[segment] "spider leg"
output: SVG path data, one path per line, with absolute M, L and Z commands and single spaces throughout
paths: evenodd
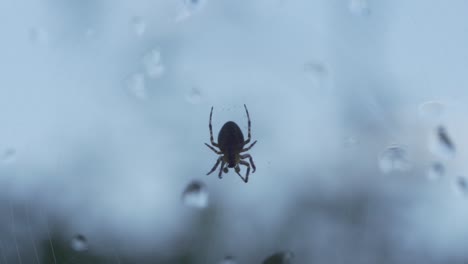
M 218 176 L 220 180 L 222 177 L 223 169 L 225 165 L 225 161 L 223 159 L 221 165 Z M 223 156 L 220 157 L 220 158 L 221 159 Z
M 218 147 L 218 144 L 214 142 L 212 127 L 212 118 L 213 106 L 211 109 L 209 123 L 210 139 L 211 143 L 213 146 Z
M 251 139 L 251 123 L 249 113 L 245 104 L 244 103 L 244 108 L 245 108 L 248 120 L 248 137 L 246 141 L 244 141 L 244 145 L 249 143 Z
M 257 142 L 257 141 L 258 140 L 254 141 L 251 145 L 246 148 L 245 148 L 240 151 L 241 153 L 244 152 L 245 152 L 251 149 Z
M 253 170 L 252 172 L 253 174 L 256 170 L 256 167 L 250 154 L 243 154 L 245 155 L 241 155 L 240 158 L 242 159 L 249 158 L 249 161 L 252 166 Z M 248 162 L 243 161 L 246 163 Z M 242 163 L 242 160 L 241 161 Z
M 206 143 L 205 144 L 205 145 L 215 152 L 217 154 L 222 154 L 222 151 L 219 151 L 217 150 L 213 147 Z
M 248 181 L 250 170 L 250 164 L 248 162 L 241 160 L 240 159 L 239 164 L 241 164 L 247 167 L 247 169 L 246 174 L 244 179 L 236 170 L 237 173 L 246 184 Z
M 222 159 L 222 156 L 218 158 L 214 166 L 213 167 L 206 175 L 208 175 L 215 171 Z M 224 164 L 224 163 L 223 161 L 223 165 L 220 166 L 223 166 Z
M 235 167 L 235 171 L 244 182 L 247 182 L 243 176 L 242 178 L 242 175 L 238 172 L 240 172 L 240 168 L 238 165 Z

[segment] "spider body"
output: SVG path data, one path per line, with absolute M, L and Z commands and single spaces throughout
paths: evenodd
M 225 160 L 229 168 L 234 168 L 239 161 L 239 154 L 243 148 L 244 144 L 244 137 L 241 130 L 235 122 L 229 121 L 223 125 L 218 135 L 218 146 L 220 150 L 224 153 Z
M 217 154 L 221 155 L 212 169 L 206 174 L 208 175 L 215 171 L 219 164 L 221 163 L 220 170 L 218 176 L 222 179 L 222 172 L 227 173 L 229 168 L 234 168 L 236 172 L 244 182 L 248 182 L 248 178 L 251 165 L 255 173 L 256 167 L 250 154 L 240 154 L 247 151 L 254 146 L 257 141 L 254 141 L 251 145 L 246 148 L 243 148 L 251 141 L 251 135 L 250 130 L 251 124 L 249 114 L 246 106 L 244 104 L 248 119 L 248 137 L 245 141 L 242 131 L 236 123 L 231 121 L 226 122 L 221 129 L 218 135 L 218 143 L 214 142 L 211 123 L 213 107 L 211 109 L 209 123 L 211 145 L 204 143 Z M 247 167 L 247 171 L 245 177 L 243 177 L 239 174 L 240 169 L 239 165 L 243 165 Z M 249 158 L 249 162 L 242 160 Z M 215 147 L 220 148 L 216 151 Z

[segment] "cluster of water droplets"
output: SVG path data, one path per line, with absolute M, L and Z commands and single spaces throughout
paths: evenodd
M 433 126 L 429 136 L 429 150 L 438 160 L 431 163 L 427 172 L 427 176 L 429 180 L 439 180 L 444 177 L 447 173 L 446 165 L 444 163 L 448 162 L 454 159 L 456 155 L 456 146 L 446 126 L 441 124 L 446 110 L 446 104 L 436 100 L 431 100 L 420 104 L 418 108 L 420 116 L 422 117 Z M 448 177 L 454 187 L 455 192 L 463 196 L 468 196 L 468 180 L 465 176 L 460 176 Z
M 126 83 L 129 92 L 138 99 L 145 99 L 149 96 L 145 78 L 157 79 L 162 77 L 166 70 L 160 50 L 156 48 L 151 50 L 143 57 L 142 62 L 144 69 L 144 73 L 138 72 L 129 76 Z M 390 145 L 380 153 L 378 160 L 379 169 L 384 173 L 407 171 L 411 168 L 407 151 L 402 145 Z M 182 201 L 188 208 L 205 209 L 209 204 L 209 195 L 206 185 L 200 181 L 192 181 L 187 185 L 182 193 Z M 442 159 L 447 160 L 452 159 L 456 152 L 455 146 L 444 126 L 438 126 L 431 138 L 430 150 L 433 154 Z M 420 105 L 419 110 L 423 117 L 432 120 L 439 120 L 445 107 L 442 103 L 435 101 L 429 101 Z M 315 82 L 320 83 L 328 76 L 328 68 L 323 64 L 315 62 L 304 63 L 304 70 Z M 178 17 L 178 20 L 184 20 L 202 8 L 206 0 L 183 0 L 183 10 Z M 351 13 L 360 16 L 370 15 L 370 8 L 367 0 L 350 0 L 348 6 Z M 292 252 L 287 251 L 273 254 L 264 260 L 262 264 L 282 264 L 291 263 L 294 256 Z M 446 172 L 444 164 L 436 160 L 431 164 L 427 173 L 427 177 L 432 180 L 436 180 L 442 178 Z M 47 44 L 49 40 L 48 32 L 41 28 L 33 28 L 29 33 L 31 42 L 39 44 Z M 80 252 L 88 250 L 88 243 L 86 237 L 78 233 L 71 240 L 70 245 L 73 250 Z M 136 36 L 142 37 L 147 30 L 147 26 L 142 17 L 136 16 L 131 19 L 131 26 Z M 461 176 L 456 176 L 454 184 L 459 194 L 468 195 L 468 178 Z M 200 103 L 202 94 L 199 88 L 193 86 L 186 95 L 186 99 L 189 103 L 196 104 Z M 16 150 L 8 147 L 0 156 L 2 162 L 12 162 L 16 155 Z M 218 262 L 222 264 L 237 264 L 235 257 L 229 256 Z M 344 144 L 348 146 L 355 146 L 358 142 L 354 137 L 349 137 Z
M 164 75 L 165 71 L 165 67 L 162 60 L 162 56 L 159 48 L 154 48 L 144 55 L 142 59 L 142 65 L 144 69 L 144 73 L 138 72 L 131 75 L 127 78 L 126 83 L 127 91 L 136 98 L 142 100 L 147 99 L 149 94 L 146 78 L 155 79 L 159 79 Z
M 436 156 L 442 159 L 447 160 L 454 159 L 456 151 L 455 146 L 447 130 L 443 125 L 438 125 L 434 130 L 430 138 L 430 144 L 429 142 L 430 151 Z

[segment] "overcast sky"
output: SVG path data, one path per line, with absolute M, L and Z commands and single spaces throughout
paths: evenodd
M 115 256 L 116 262 L 176 259 L 188 254 L 194 263 L 216 263 L 226 256 L 233 256 L 241 263 L 259 263 L 274 252 L 291 251 L 296 263 L 465 263 L 468 259 L 468 199 L 466 193 L 468 130 L 465 121 L 468 111 L 468 39 L 467 0 L 435 1 L 256 0 L 252 1 L 179 0 L 97 1 L 20 0 L 0 2 L 0 216 L 0 263 L 42 263 L 51 245 L 43 242 L 54 236 L 67 241 L 82 233 L 94 255 Z M 252 122 L 252 137 L 259 142 L 250 151 L 257 168 L 246 185 L 232 170 L 220 181 L 216 173 L 206 176 L 218 157 L 203 144 L 209 142 L 208 119 L 212 105 L 214 137 L 226 121 L 235 121 L 246 134 L 247 122 L 243 105 L 247 104 Z M 202 191 L 209 195 L 186 205 L 181 197 L 186 187 L 194 180 L 202 182 Z M 72 263 L 65 259 L 58 259 L 56 263 Z

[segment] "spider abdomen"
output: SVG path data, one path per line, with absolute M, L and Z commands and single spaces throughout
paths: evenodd
M 221 151 L 226 152 L 239 153 L 242 149 L 244 145 L 244 137 L 242 132 L 238 125 L 235 122 L 229 121 L 223 125 L 218 135 L 218 144 Z

